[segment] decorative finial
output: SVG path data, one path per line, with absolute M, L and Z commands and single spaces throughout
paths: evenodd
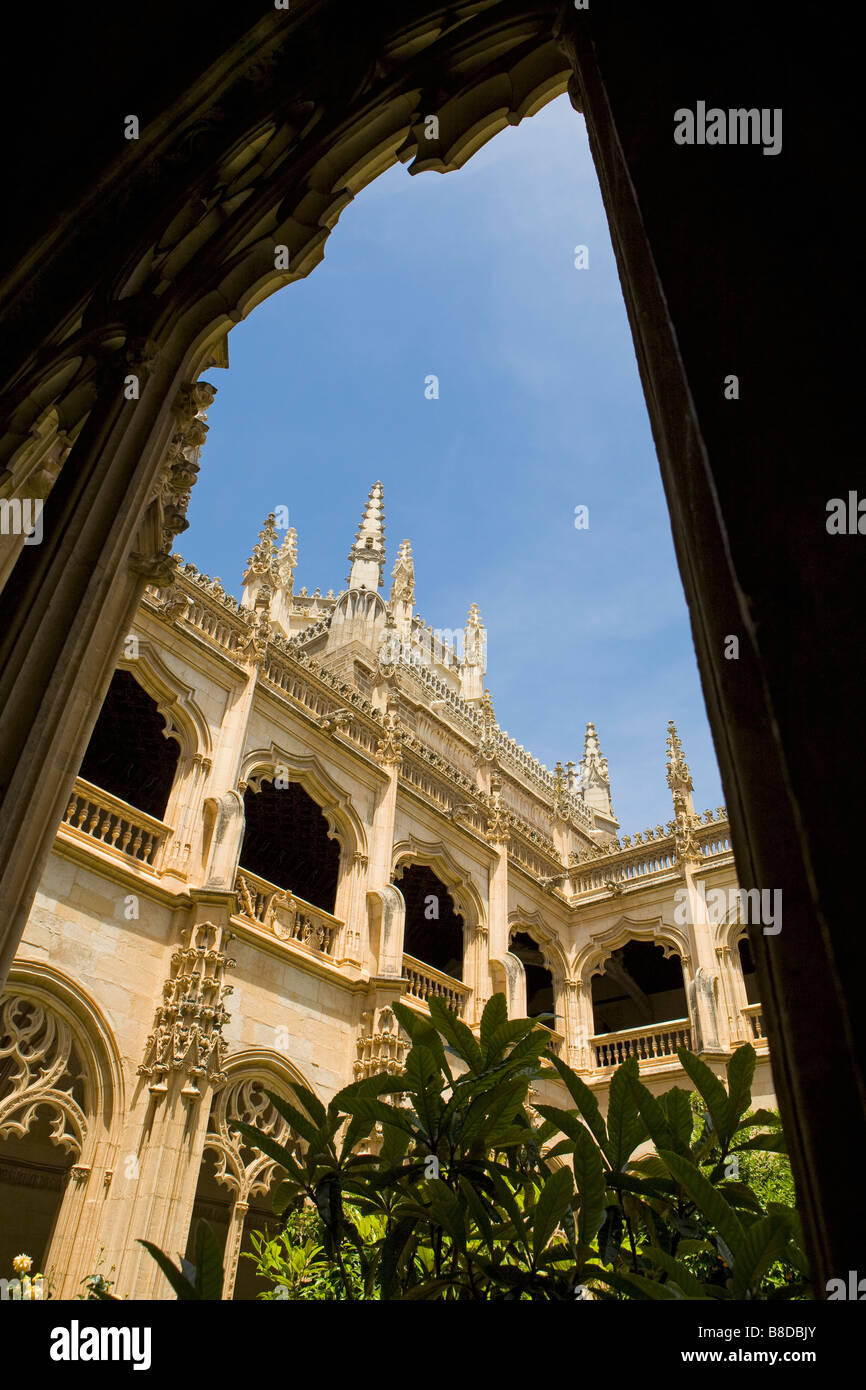
M 381 482 L 377 481 L 371 488 L 363 516 L 355 537 L 355 542 L 349 554 L 351 569 L 347 582 L 350 589 L 368 588 L 376 592 L 382 585 L 385 559 L 384 493 Z

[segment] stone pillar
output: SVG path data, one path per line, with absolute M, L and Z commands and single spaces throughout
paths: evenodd
M 229 1016 L 224 1005 L 232 987 L 224 982 L 224 975 L 234 964 L 226 952 L 232 936 L 227 929 L 231 899 L 224 895 L 198 894 L 193 894 L 192 922 L 181 929 L 179 940 L 171 956 L 171 967 L 139 1071 L 140 1083 L 132 1103 L 120 1160 L 126 1170 L 112 1191 L 101 1239 L 106 1251 L 106 1265 L 117 1264 L 116 1286 L 135 1300 L 173 1297 L 155 1262 L 137 1241 L 142 1238 L 152 1241 L 174 1259 L 185 1250 L 201 1166 L 212 1096 L 226 1083 L 221 1064 L 227 1047 L 221 1032 Z
M 146 582 L 167 582 L 171 571 L 170 542 L 185 523 L 176 497 L 163 514 L 159 479 L 168 446 L 184 411 L 187 419 L 196 413 L 189 394 L 203 390 L 204 382 L 177 394 L 170 353 L 153 363 L 139 401 L 125 401 L 121 383 L 129 364 L 114 358 L 103 367 L 103 388 L 52 489 L 43 516 L 43 540 L 39 546 L 23 547 L 3 592 L 5 610 L 12 616 L 0 636 L 0 982 L 6 978 L 89 737 Z
M 335 909 L 335 914 L 346 923 L 338 949 L 338 964 L 362 968 L 364 960 L 367 915 L 366 900 L 366 891 L 369 862 L 368 856 L 357 851 L 350 858 L 345 853 L 341 853 L 340 872 Z

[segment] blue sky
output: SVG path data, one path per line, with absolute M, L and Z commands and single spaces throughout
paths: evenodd
M 417 611 L 436 628 L 462 628 L 470 602 L 478 602 L 488 634 L 488 683 L 500 725 L 547 765 L 581 757 L 586 720 L 594 721 L 610 767 L 614 809 L 626 834 L 672 817 L 665 777 L 666 720 L 675 719 L 692 769 L 697 809 L 721 803 L 722 796 L 662 486 L 603 207 L 582 119 L 562 96 L 518 127 L 506 129 L 456 173 L 411 175 L 399 164 L 358 195 L 328 239 L 324 261 L 308 278 L 271 297 L 229 335 L 230 370 L 207 373 L 219 390 L 189 512 L 190 528 L 179 540 L 183 555 L 240 596 L 242 569 L 267 512 L 285 504 L 300 538 L 296 588 L 344 588 L 348 553 L 372 482 L 384 483 L 388 555 L 386 593 L 398 543 L 408 536 L 415 559 Z M 425 377 L 439 376 L 439 399 L 425 399 Z M 574 528 L 577 505 L 589 507 L 589 529 Z M 589 269 L 574 268 L 576 245 L 588 247 Z

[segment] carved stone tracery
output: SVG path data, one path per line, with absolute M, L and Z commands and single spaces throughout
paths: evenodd
M 33 1000 L 21 995 L 9 995 L 0 1002 L 0 1139 L 11 1137 L 23 1138 L 29 1131 L 40 1109 L 46 1106 L 52 1114 L 50 1141 L 76 1158 L 80 1157 L 88 1132 L 86 1109 L 86 1078 L 76 1053 L 72 1031 L 65 1021 Z
M 155 1094 L 167 1092 L 171 1073 L 185 1076 L 182 1095 L 195 1099 L 201 1096 L 199 1083 L 204 1078 L 216 1089 L 227 1080 L 221 1064 L 228 1045 L 222 1036 L 222 1029 L 230 1017 L 224 1005 L 225 998 L 232 992 L 232 986 L 224 984 L 224 972 L 236 965 L 224 952 L 232 934 L 206 921 L 181 931 L 181 943 L 172 954 L 170 975 L 163 985 L 163 1002 L 156 1010 L 153 1033 L 147 1038 L 144 1061 L 137 1072 L 148 1078 L 150 1091 Z

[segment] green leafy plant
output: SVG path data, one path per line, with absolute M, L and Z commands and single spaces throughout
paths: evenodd
M 678 1086 L 653 1096 L 631 1058 L 612 1074 L 606 1117 L 591 1086 L 548 1050 L 550 1032 L 528 1019 L 508 1019 L 504 995 L 489 1000 L 476 1034 L 439 1000 L 431 999 L 429 1019 L 399 1003 L 393 1006 L 411 1045 L 401 1074 L 371 1076 L 340 1091 L 327 1106 L 302 1087 L 295 1087 L 295 1104 L 268 1094 L 304 1145 L 300 1155 L 246 1124 L 239 1126 L 245 1138 L 286 1170 L 272 1202 L 285 1227 L 279 1238 L 254 1237 L 257 1271 L 274 1285 L 263 1297 L 405 1300 L 745 1299 L 811 1296 L 798 1216 L 791 1202 L 771 1200 L 765 1183 L 761 1197 L 746 1177 L 749 1161 L 785 1153 L 778 1115 L 750 1109 L 756 1052 L 746 1044 L 728 1062 L 724 1083 L 701 1059 L 681 1048 L 678 1059 L 701 1099 L 697 1124 L 690 1092 Z M 551 1081 L 572 1105 L 526 1104 L 533 1080 Z M 179 1292 L 183 1273 L 148 1245 L 182 1297 L 219 1296 Z
M 205 1220 L 199 1220 L 196 1233 L 195 1256 L 194 1264 L 179 1256 L 180 1264 L 176 1265 L 154 1244 L 145 1240 L 139 1241 L 156 1261 L 174 1290 L 179 1300 L 221 1300 L 224 1279 L 222 1253 L 219 1243 L 210 1225 Z

